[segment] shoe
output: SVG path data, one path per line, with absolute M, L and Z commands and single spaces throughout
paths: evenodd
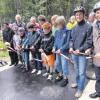
M 61 83 L 61 87 L 65 87 L 68 83 L 68 79 L 64 79 Z
M 51 76 L 50 74 L 47 79 L 48 80 L 52 80 L 53 78 L 52 74 Z
M 46 73 L 43 74 L 43 77 L 46 77 L 50 74 L 46 72 Z
M 15 64 L 11 64 L 8 66 L 13 66 Z
M 63 78 L 63 76 L 57 76 L 55 79 L 55 83 L 61 81 Z
M 77 84 L 76 83 L 72 83 L 74 84 L 71 84 L 71 88 L 77 88 Z
M 38 70 L 35 69 L 33 69 L 31 73 L 33 74 Z
M 78 98 L 80 98 L 81 97 L 83 92 L 79 90 L 75 93 L 75 97 Z
M 96 98 L 100 97 L 100 93 L 99 95 L 96 91 L 95 93 L 89 95 L 90 98 Z
M 42 72 L 40 69 L 37 73 L 37 75 L 40 75 Z

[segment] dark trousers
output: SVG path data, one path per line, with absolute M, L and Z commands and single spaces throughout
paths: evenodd
M 95 68 L 96 80 L 95 88 L 96 92 L 100 94 L 100 67 L 96 67 L 95 65 Z
M 13 52 L 9 51 L 10 61 L 11 59 L 11 64 L 18 64 L 18 56 L 16 52 Z
M 34 58 L 37 59 L 41 60 L 41 53 L 39 52 L 30 52 L 32 53 L 32 57 L 34 61 L 34 63 L 35 69 L 40 70 L 42 70 L 42 62 L 36 61 L 35 62 Z

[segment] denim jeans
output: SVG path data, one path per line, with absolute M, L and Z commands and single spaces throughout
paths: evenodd
M 34 65 L 35 69 L 40 70 L 42 70 L 43 66 L 42 68 L 42 62 L 36 61 L 34 61 Z M 37 59 L 41 60 L 41 53 L 39 52 L 31 52 L 32 54 L 33 60 L 34 58 Z
M 25 65 L 29 66 L 29 51 L 25 52 L 22 53 L 22 58 L 23 60 Z
M 74 64 L 76 75 L 76 81 L 78 88 L 78 90 L 83 91 L 85 84 L 86 73 L 87 61 L 86 57 L 81 55 L 74 55 L 73 53 L 72 57 Z
M 56 59 L 55 66 L 58 72 L 59 73 L 63 73 L 63 77 L 67 77 L 69 75 L 68 66 L 68 61 L 62 56 L 57 54 L 56 57 Z M 65 53 L 65 55 L 66 55 L 66 54 Z

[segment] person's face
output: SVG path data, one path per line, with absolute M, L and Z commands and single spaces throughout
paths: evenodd
M 98 21 L 100 21 L 100 9 L 96 11 L 95 16 Z
M 90 21 L 88 22 L 93 22 L 94 20 L 94 15 L 90 15 L 92 16 L 89 16 L 88 20 Z
M 84 18 L 84 16 L 83 12 L 76 12 L 75 17 L 77 21 L 77 22 L 81 22 Z
M 19 22 L 21 21 L 21 17 L 16 17 L 16 21 Z
M 50 31 L 50 29 L 44 29 L 43 27 L 43 30 L 44 34 L 48 34 Z
M 29 27 L 28 32 L 31 32 L 31 34 L 34 30 L 34 28 L 30 28 Z
M 41 26 L 46 22 L 43 21 L 39 21 L 39 23 Z

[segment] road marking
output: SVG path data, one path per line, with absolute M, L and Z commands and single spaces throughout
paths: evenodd
M 89 97 L 89 93 L 90 94 L 95 92 L 95 82 L 97 81 L 93 80 L 90 80 L 88 84 L 87 84 L 85 89 L 81 98 L 78 99 L 81 100 L 100 100 L 100 98 L 92 99 Z M 93 74 L 93 76 L 94 76 L 94 75 Z

